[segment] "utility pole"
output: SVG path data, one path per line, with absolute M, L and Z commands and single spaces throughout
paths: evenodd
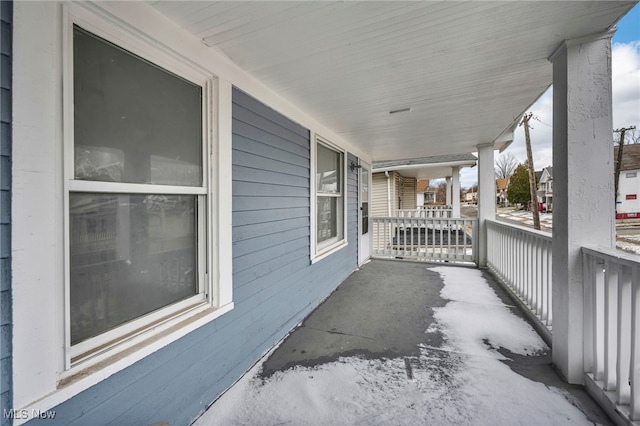
M 614 186 L 615 200 L 615 211 L 617 212 L 618 199 L 619 191 L 619 179 L 621 166 L 623 155 L 623 149 L 626 131 L 631 130 L 635 130 L 635 125 L 630 127 L 624 128 L 614 130 L 614 133 L 620 133 L 620 138 L 618 148 L 618 152 L 617 159 L 615 165 L 615 182 Z
M 537 194 L 535 174 L 531 145 L 529 129 L 529 120 L 534 116 L 531 112 L 524 115 L 520 124 L 520 125 L 524 125 L 528 167 L 529 169 L 529 173 L 530 191 L 532 207 L 534 229 L 540 230 L 540 223 L 537 199 Z

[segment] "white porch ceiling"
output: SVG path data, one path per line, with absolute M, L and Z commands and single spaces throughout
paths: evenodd
M 617 22 L 633 5 L 635 1 L 443 2 L 350 2 L 308 1 L 298 2 L 247 1 L 243 2 L 181 1 L 148 1 L 152 6 L 212 48 L 220 52 L 294 104 L 362 150 L 370 153 L 374 161 L 474 152 L 478 144 L 496 142 L 499 149 L 510 142 L 512 130 L 518 119 L 552 82 L 552 68 L 547 59 L 562 41 L 605 31 Z M 388 114 L 394 109 L 411 108 L 410 112 Z

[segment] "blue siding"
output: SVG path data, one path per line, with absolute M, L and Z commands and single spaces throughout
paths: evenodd
M 0 413 L 4 413 L 4 410 L 12 408 L 12 361 L 11 342 L 12 338 L 11 283 L 11 162 L 11 123 L 12 99 L 11 95 L 12 79 L 12 25 L 13 3 L 9 1 L 1 1 L 0 8 L 1 40 L 0 53 L 1 60 L 0 77 L 0 124 L 1 128 L 0 137 L 0 283 Z M 8 425 L 12 422 L 1 414 L 0 421 L 1 426 Z
M 315 264 L 310 263 L 310 132 L 235 88 L 233 95 L 233 248 L 234 310 L 124 370 L 55 408 L 57 415 L 54 421 L 41 420 L 48 425 L 121 424 L 147 424 L 163 421 L 176 425 L 188 424 L 237 379 L 260 357 L 329 295 L 357 266 L 357 173 L 348 173 L 348 246 Z M 358 161 L 350 154 L 347 161 Z

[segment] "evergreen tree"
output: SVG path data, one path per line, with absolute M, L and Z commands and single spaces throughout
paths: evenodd
M 523 204 L 528 203 L 531 199 L 529 183 L 529 173 L 527 167 L 522 164 L 518 165 L 510 179 L 509 185 L 507 189 L 507 198 L 510 203 L 515 204 Z

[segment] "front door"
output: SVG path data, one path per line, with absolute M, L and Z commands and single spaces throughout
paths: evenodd
M 369 215 L 370 215 L 371 179 L 370 165 L 360 160 L 359 177 L 359 197 L 358 195 L 359 203 L 359 242 L 358 246 L 359 260 L 359 265 L 361 265 L 367 261 L 370 257 L 371 235 Z

